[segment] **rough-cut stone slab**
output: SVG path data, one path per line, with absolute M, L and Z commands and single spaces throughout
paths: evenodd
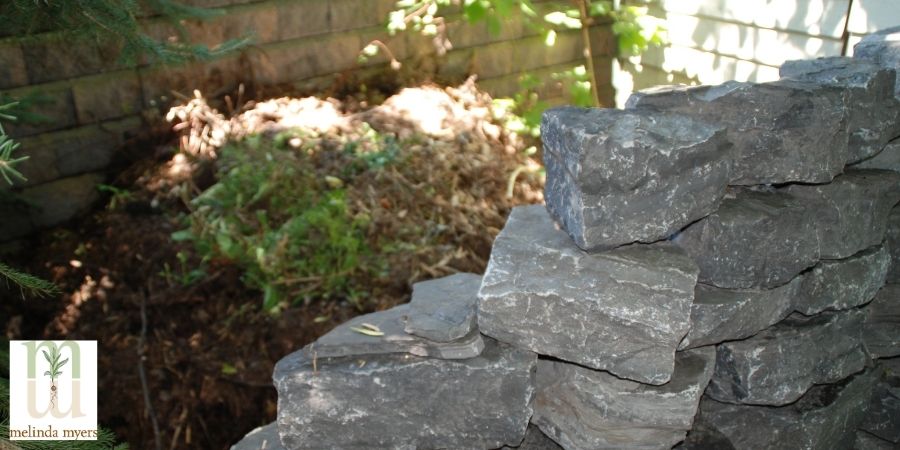
M 816 264 L 819 258 L 816 224 L 817 219 L 802 201 L 783 193 L 757 191 L 741 188 L 732 190 L 716 212 L 688 227 L 673 240 L 676 244 L 686 250 L 697 263 L 700 269 L 699 280 L 703 283 L 729 289 L 771 288 L 787 283 L 803 270 Z
M 782 190 L 807 203 L 817 219 L 816 223 L 820 257 L 824 259 L 839 259 L 846 258 L 864 249 L 881 243 L 884 238 L 889 215 L 892 208 L 900 199 L 900 174 L 892 171 L 869 169 L 848 169 L 845 173 L 835 178 L 832 183 L 821 185 L 792 185 Z
M 506 446 L 501 449 L 504 450 L 564 450 L 558 444 L 541 432 L 537 426 L 530 424 L 527 429 L 525 438 L 520 446 L 516 447 L 510 447 Z
M 727 404 L 718 402 L 706 397 L 701 401 L 698 422 L 721 433 L 738 449 L 776 449 L 780 450 L 813 449 L 850 449 L 855 438 L 856 428 L 865 415 L 875 378 L 871 372 L 864 372 L 837 384 L 815 386 L 794 404 L 781 407 L 773 407 Z
M 870 158 L 857 163 L 852 167 L 862 169 L 878 169 L 891 170 L 896 172 L 900 172 L 900 140 L 895 140 L 887 144 L 881 152 Z
M 408 318 L 405 327 L 405 332 L 438 342 L 449 342 L 461 339 L 477 328 L 477 295 L 481 282 L 481 276 L 467 273 L 460 273 L 438 279 L 414 283 Z
M 896 446 L 892 442 L 881 439 L 862 430 L 857 430 L 856 437 L 853 443 L 852 450 L 896 450 Z
M 848 158 L 848 118 L 844 108 L 846 91 L 837 87 L 790 80 L 759 84 L 730 81 L 718 86 L 678 87 L 653 88 L 635 93 L 628 99 L 627 108 L 647 109 L 681 113 L 727 127 L 728 139 L 735 145 L 731 184 L 750 185 L 796 182 L 825 183 L 841 172 Z
M 278 427 L 284 446 L 293 449 L 452 448 L 497 448 L 507 445 L 518 445 L 523 439 L 532 410 L 536 354 L 485 338 L 485 350 L 477 357 L 464 360 L 447 360 L 418 357 L 406 354 L 369 355 L 364 357 L 325 358 L 311 359 L 303 352 L 294 352 L 277 363 L 273 376 L 278 395 Z
M 885 281 L 889 283 L 900 283 L 900 205 L 893 207 L 889 215 L 886 233 L 886 243 L 890 250 L 891 254 L 891 265 Z
M 661 386 L 652 386 L 621 379 L 601 371 L 596 371 L 568 363 L 550 360 L 539 360 L 533 423 L 564 448 L 589 450 L 606 449 L 669 449 L 683 439 L 691 426 L 702 394 L 711 376 L 715 361 L 714 348 L 709 347 L 677 353 L 675 369 L 671 382 Z
M 860 429 L 891 443 L 895 445 L 900 444 L 900 359 L 882 361 L 875 367 L 875 371 L 880 378 L 873 391 L 867 414 L 860 425 Z
M 854 47 L 854 58 L 870 60 L 886 68 L 891 68 L 896 70 L 895 96 L 900 98 L 900 27 L 894 27 L 870 34 L 866 36 L 858 43 Z
M 445 359 L 463 359 L 478 356 L 485 345 L 480 334 L 476 329 L 455 342 L 438 342 L 405 333 L 406 320 L 410 313 L 410 306 L 406 304 L 394 308 L 357 317 L 338 326 L 320 338 L 313 344 L 307 346 L 302 350 L 310 357 L 332 357 L 394 353 L 407 353 L 419 356 L 427 356 Z M 363 324 L 373 325 L 379 329 L 383 336 L 373 336 L 354 331 L 353 328 L 364 329 Z
M 285 450 L 285 447 L 282 445 L 278 434 L 276 421 L 269 424 L 255 429 L 249 433 L 240 441 L 231 447 L 231 450 Z
M 735 448 L 727 437 L 716 430 L 711 428 L 695 418 L 694 425 L 683 442 L 672 448 L 675 450 L 735 450 Z
M 717 360 L 715 373 L 706 394 L 716 400 L 724 402 L 763 405 L 785 405 L 798 399 L 814 384 L 835 382 L 863 369 L 868 359 L 860 337 L 864 314 L 858 310 L 836 312 L 827 312 L 811 317 L 794 314 L 770 328 L 746 340 L 722 343 L 717 348 Z
M 633 245 L 598 254 L 590 254 L 579 249 L 565 233 L 557 228 L 545 208 L 536 205 L 514 208 L 504 228 L 496 239 L 479 294 L 478 326 L 484 334 L 523 348 L 597 369 L 607 370 L 621 377 L 652 384 L 668 382 L 673 369 L 675 348 L 688 330 L 697 268 L 685 253 L 671 244 Z
M 894 96 L 895 71 L 880 66 L 872 62 L 848 57 L 830 57 L 814 59 L 785 62 L 780 68 L 780 76 L 785 77 L 846 88 L 848 91 L 847 102 L 849 137 L 848 146 L 850 163 L 859 161 L 881 152 L 887 142 L 900 134 L 900 104 Z
M 801 292 L 795 304 L 795 310 L 806 315 L 812 315 L 825 310 L 838 310 L 852 308 L 869 302 L 884 284 L 887 273 L 891 263 L 891 256 L 886 245 L 880 245 L 858 253 L 848 258 L 837 260 L 822 260 L 811 270 L 804 274 Z
M 874 358 L 883 358 L 895 356 L 900 356 L 900 284 L 887 284 L 876 295 L 873 301 L 864 308 L 866 316 L 863 328 L 862 338 L 868 351 Z
M 691 348 L 720 343 L 724 341 L 744 339 L 782 320 L 792 312 L 794 301 L 799 294 L 803 279 L 801 275 L 789 283 L 773 289 L 753 290 L 729 290 L 698 283 L 695 292 L 691 315 L 691 329 L 680 344 L 679 349 Z
M 541 126 L 546 172 L 545 198 L 548 209 L 581 248 L 589 251 L 606 250 L 633 242 L 653 242 L 667 237 L 686 225 L 712 212 L 719 204 L 730 176 L 731 157 L 723 128 L 680 115 L 653 112 L 579 108 L 567 106 L 548 110 L 544 113 Z

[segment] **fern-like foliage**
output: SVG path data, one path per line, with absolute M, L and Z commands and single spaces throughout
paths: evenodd
M 93 39 L 99 42 L 118 42 L 122 44 L 121 59 L 125 64 L 135 65 L 143 55 L 150 62 L 156 62 L 165 64 L 212 58 L 246 46 L 250 41 L 249 37 L 226 41 L 213 48 L 197 45 L 157 40 L 144 32 L 139 21 L 143 17 L 158 16 L 169 21 L 180 30 L 182 20 L 206 20 L 222 14 L 222 10 L 193 7 L 169 0 L 5 0 L 0 3 L 0 23 L 4 24 L 6 34 L 17 36 L 26 36 L 45 31 L 58 31 L 67 38 L 72 37 Z
M 8 282 L 10 281 L 20 287 L 23 295 L 28 294 L 37 296 L 54 295 L 60 292 L 54 284 L 42 279 L 18 271 L 0 262 L 0 276 Z M 13 178 L 25 181 L 25 177 L 13 166 L 29 158 L 27 156 L 19 157 L 13 155 L 13 151 L 17 149 L 18 143 L 7 136 L 0 123 L 0 176 L 11 185 Z M 10 113 L 17 107 L 16 103 L 0 104 L 0 120 L 13 121 L 17 118 Z M 0 357 L 4 356 L 0 352 Z
M 16 270 L 0 262 L 0 276 L 20 287 L 23 291 L 23 295 L 28 294 L 34 296 L 46 296 L 59 294 L 60 292 L 57 286 L 50 282 L 42 279 Z

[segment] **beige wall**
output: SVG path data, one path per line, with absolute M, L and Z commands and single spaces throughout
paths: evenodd
M 900 0 L 655 0 L 650 13 L 666 20 L 670 44 L 664 48 L 651 50 L 640 58 L 633 58 L 614 73 L 618 104 L 622 105 L 631 91 L 661 84 L 716 84 L 729 80 L 764 82 L 778 79 L 778 66 L 787 60 L 851 54 L 853 45 L 864 35 L 880 29 L 900 25 Z M 849 48 L 845 53 L 845 26 L 848 32 Z

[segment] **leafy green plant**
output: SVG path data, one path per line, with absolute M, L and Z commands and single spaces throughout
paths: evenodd
M 201 265 L 200 267 L 192 268 L 189 262 L 189 257 L 186 252 L 180 251 L 176 255 L 178 262 L 178 272 L 173 271 L 168 262 L 164 262 L 164 267 L 160 275 L 165 278 L 170 285 L 178 284 L 184 286 L 190 285 L 206 277 L 207 273 L 205 269 L 205 265 Z M 178 240 L 191 239 L 190 232 L 185 230 L 181 232 L 177 232 L 173 234 L 173 239 Z
M 619 52 L 620 56 L 636 56 L 643 53 L 652 46 L 661 46 L 665 44 L 665 27 L 661 19 L 648 15 L 648 7 L 641 5 L 626 5 L 614 10 L 610 8 L 609 13 L 613 18 L 612 31 L 617 37 Z M 602 2 L 599 4 L 607 4 L 610 2 Z
M 493 105 L 498 119 L 502 119 L 507 129 L 526 136 L 539 137 L 541 117 L 544 111 L 550 106 L 548 102 L 541 100 L 537 90 L 546 82 L 531 74 L 527 73 L 519 77 L 519 90 L 511 97 L 494 99 Z M 569 103 L 576 106 L 588 107 L 594 104 L 589 77 L 585 66 L 577 66 L 570 69 L 551 74 L 552 79 L 561 83 L 568 93 Z
M 549 107 L 549 103 L 540 99 L 537 90 L 544 82 L 532 74 L 526 73 L 519 77 L 519 90 L 511 97 L 494 99 L 493 104 L 496 117 L 502 120 L 507 129 L 523 135 L 529 135 L 537 138 L 540 134 L 540 125 L 542 112 Z
M 264 293 L 263 307 L 268 310 L 276 309 L 282 304 L 300 300 L 314 292 L 317 296 L 355 298 L 350 281 L 353 276 L 369 269 L 362 263 L 369 251 L 363 233 L 367 219 L 350 214 L 343 179 L 333 176 L 320 176 L 317 167 L 336 154 L 318 154 L 296 150 L 285 144 L 291 139 L 279 135 L 272 139 L 261 136 L 251 136 L 241 141 L 227 145 L 220 151 L 218 182 L 192 201 L 187 229 L 173 235 L 174 240 L 191 240 L 204 261 L 220 259 L 235 263 L 244 270 L 243 281 Z M 345 144 L 334 164 L 334 172 L 348 178 L 366 170 L 375 170 L 391 163 L 393 141 L 372 135 Z M 377 143 L 379 150 L 361 151 Z
M 97 187 L 98 191 L 109 194 L 110 198 L 106 208 L 109 210 L 114 210 L 125 204 L 133 198 L 133 194 L 126 189 L 119 188 L 108 184 L 98 184 Z

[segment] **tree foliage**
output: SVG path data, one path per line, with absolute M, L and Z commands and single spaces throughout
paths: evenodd
M 648 15 L 648 7 L 642 2 L 638 1 L 623 5 L 609 0 L 592 1 L 586 0 L 574 0 L 568 3 L 550 2 L 536 5 L 530 0 L 402 0 L 397 2 L 397 9 L 389 14 L 386 28 L 391 35 L 401 31 L 411 31 L 440 38 L 435 43 L 451 44 L 446 39 L 446 22 L 461 19 L 470 24 L 485 22 L 491 33 L 498 34 L 507 18 L 518 16 L 531 28 L 543 34 L 545 42 L 551 47 L 555 42 L 557 29 L 581 29 L 585 24 L 589 26 L 599 19 L 608 18 L 613 23 L 612 30 L 617 37 L 620 56 L 638 55 L 653 45 L 661 45 L 664 41 L 665 28 L 660 20 Z M 455 7 L 460 9 L 458 15 L 448 13 Z
M 552 81 L 561 83 L 569 94 L 569 103 L 580 106 L 597 106 L 599 102 L 593 56 L 588 29 L 599 20 L 608 20 L 617 39 L 619 58 L 639 55 L 652 46 L 662 45 L 665 40 L 665 28 L 661 20 L 649 15 L 645 0 L 634 0 L 626 4 L 608 0 L 573 0 L 567 3 L 551 2 L 534 3 L 530 0 L 401 0 L 396 3 L 397 9 L 389 13 L 386 28 L 390 35 L 405 31 L 414 32 L 431 37 L 439 56 L 452 48 L 452 43 L 447 35 L 448 21 L 461 20 L 469 24 L 484 23 L 492 34 L 499 34 L 508 18 L 514 17 L 542 36 L 546 46 L 556 45 L 558 32 L 565 30 L 581 30 L 585 48 L 585 64 L 553 74 L 546 80 L 528 73 L 521 74 L 519 91 L 510 98 L 498 99 L 498 107 L 509 113 L 507 126 L 520 133 L 538 136 L 541 112 L 549 105 L 538 97 L 538 91 L 543 84 Z M 384 50 L 392 60 L 391 64 L 395 69 L 400 65 L 383 42 L 374 40 L 360 52 L 360 59 L 364 60 Z
M 229 40 L 211 48 L 201 45 L 157 39 L 147 34 L 139 22 L 142 17 L 157 17 L 169 21 L 183 34 L 182 20 L 206 20 L 222 14 L 222 10 L 193 7 L 169 0 L 6 0 L 0 3 L 0 23 L 4 24 L 4 33 L 15 36 L 27 36 L 46 31 L 57 31 L 67 38 L 73 37 L 107 43 L 113 42 L 121 45 L 121 60 L 128 65 L 136 64 L 143 55 L 148 62 L 171 63 L 208 59 L 227 53 L 247 45 L 250 41 L 249 37 Z
M 12 153 L 20 146 L 16 141 L 7 136 L 2 125 L 2 121 L 15 121 L 16 117 L 8 113 L 18 106 L 14 103 L 8 103 L 0 106 L 0 175 L 8 184 L 13 185 L 13 179 L 26 181 L 25 177 L 14 166 L 28 159 L 28 156 L 17 156 Z M 0 262 L 0 276 L 20 287 L 24 293 L 38 296 L 58 294 L 58 288 L 53 284 L 44 280 L 18 271 Z

